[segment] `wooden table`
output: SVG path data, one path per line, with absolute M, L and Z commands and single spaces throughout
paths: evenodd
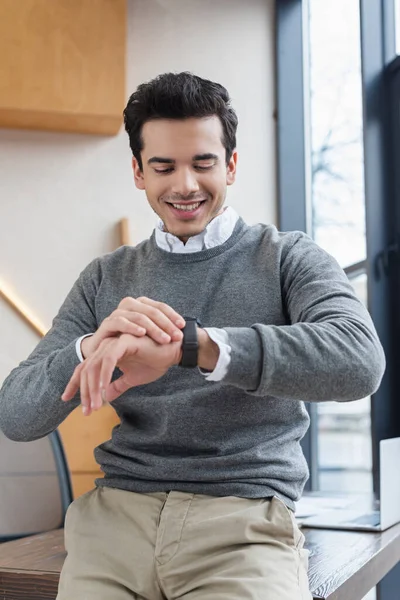
M 304 529 L 307 547 L 311 550 L 309 570 L 310 586 L 315 600 L 361 600 L 365 594 L 383 578 L 400 559 L 400 524 L 382 533 L 365 533 L 357 532 Z M 65 556 L 63 540 L 63 530 L 56 530 L 44 534 L 0 545 L 0 600 L 52 600 L 56 598 L 59 575 Z

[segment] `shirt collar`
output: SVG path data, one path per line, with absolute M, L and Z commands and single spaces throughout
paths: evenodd
M 185 245 L 178 237 L 170 233 L 164 231 L 163 223 L 160 219 L 155 229 L 155 239 L 158 246 L 165 251 L 177 253 L 190 253 L 197 252 L 217 246 L 227 241 L 232 234 L 239 216 L 232 207 L 226 207 L 223 212 L 212 220 L 200 234 L 190 237 Z

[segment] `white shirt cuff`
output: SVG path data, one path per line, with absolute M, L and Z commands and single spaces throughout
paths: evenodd
M 93 335 L 93 333 L 89 333 L 77 339 L 75 346 L 76 352 L 80 362 L 83 362 L 84 360 L 81 349 L 81 343 L 84 338 L 88 337 Z
M 220 352 L 218 360 L 215 369 L 211 372 L 202 370 L 199 366 L 200 373 L 205 376 L 207 381 L 221 381 L 225 376 L 227 374 L 229 365 L 231 361 L 231 348 L 228 342 L 228 334 L 225 330 L 217 328 L 204 328 L 204 329 L 212 340 L 218 345 Z

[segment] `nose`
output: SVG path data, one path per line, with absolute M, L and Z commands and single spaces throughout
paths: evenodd
M 193 193 L 199 191 L 199 186 L 196 178 L 196 174 L 189 168 L 181 169 L 176 171 L 174 179 L 172 188 L 172 192 L 184 196 L 188 196 Z

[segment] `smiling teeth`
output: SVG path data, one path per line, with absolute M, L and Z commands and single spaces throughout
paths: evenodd
M 198 203 L 190 205 L 186 205 L 172 204 L 174 207 L 174 208 L 185 211 L 191 211 L 195 210 L 200 206 L 200 202 L 198 202 Z

